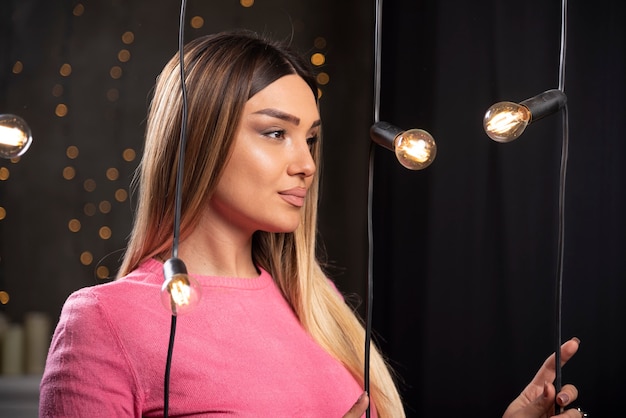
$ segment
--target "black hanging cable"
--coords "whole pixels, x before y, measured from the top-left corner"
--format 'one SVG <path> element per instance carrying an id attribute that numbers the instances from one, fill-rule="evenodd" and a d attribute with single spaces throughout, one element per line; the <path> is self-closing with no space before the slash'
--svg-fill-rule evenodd
<path id="1" fill-rule="evenodd" d="M 560 46 L 559 69 L 559 74 L 558 89 L 564 92 L 565 82 L 566 57 L 567 39 L 567 0 L 562 0 L 561 7 L 561 23 Z"/>
<path id="2" fill-rule="evenodd" d="M 172 251 L 172 257 L 177 259 L 178 255 L 182 198 L 182 190 L 184 170 L 184 161 L 186 145 L 187 110 L 187 95 L 184 68 L 184 30 L 185 22 L 186 0 L 182 0 L 181 5 L 179 25 L 179 37 L 178 39 L 180 78 L 182 97 L 182 109 L 178 164 L 177 168 L 175 201 L 174 224 Z M 172 357 L 176 330 L 176 315 L 172 314 L 171 318 L 170 333 L 164 379 L 164 409 L 163 414 L 164 418 L 168 418 L 169 406 L 169 388 Z"/>
<path id="3" fill-rule="evenodd" d="M 562 389 L 562 378 L 561 355 L 560 349 L 562 337 L 561 333 L 562 325 L 562 297 L 564 250 L 564 218 L 566 178 L 569 138 L 568 108 L 566 103 L 562 110 L 562 144 L 560 168 L 558 207 L 558 227 L 557 270 L 555 289 L 555 379 L 554 383 L 557 393 Z M 561 34 L 559 68 L 559 82 L 558 89 L 564 93 L 565 79 L 565 72 L 567 33 L 567 0 L 562 0 L 561 5 Z M 555 412 L 559 412 L 562 408 L 555 404 Z"/>
<path id="4" fill-rule="evenodd" d="M 376 146 L 373 141 L 370 141 L 369 166 L 367 197 L 367 237 L 368 247 L 367 286 L 367 297 L 365 331 L 365 353 L 363 363 L 364 368 L 363 373 L 364 390 L 369 394 L 370 386 L 369 366 L 370 364 L 370 348 L 372 337 L 372 305 L 374 289 L 374 267 L 373 269 L 374 250 L 372 218 L 372 196 L 374 193 L 374 148 Z M 370 408 L 369 404 L 364 415 L 368 418 L 370 417 Z"/>
<path id="5" fill-rule="evenodd" d="M 373 239 L 372 210 L 373 182 L 374 160 L 374 150 L 375 144 L 370 140 L 369 164 L 368 167 L 369 172 L 368 179 L 368 198 L 367 202 L 368 208 L 367 212 L 368 220 L 368 261 L 367 284 L 366 315 L 365 343 L 364 352 L 364 389 L 369 395 L 370 383 L 369 369 L 370 361 L 371 331 L 372 333 L 372 313 L 373 291 Z M 370 405 L 366 411 L 366 417 L 370 418 Z"/>
<path id="6" fill-rule="evenodd" d="M 379 122 L 380 116 L 380 102 L 381 80 L 381 70 L 382 48 L 382 0 L 376 0 L 374 44 L 374 87 L 373 110 L 373 115 L 374 123 Z"/>
<path id="7" fill-rule="evenodd" d="M 373 224 L 372 220 L 374 164 L 375 145 L 373 141 L 370 141 L 369 155 L 368 176 L 368 195 L 367 206 L 368 228 L 368 263 L 367 282 L 366 315 L 364 358 L 364 389 L 369 395 L 370 391 L 370 356 L 372 325 L 373 281 Z M 374 123 L 379 121 L 381 79 L 381 52 L 382 30 L 382 0 L 376 0 L 375 17 L 374 60 L 374 84 L 373 115 Z M 366 413 L 366 417 L 370 418 L 371 410 L 369 404 Z"/>
<path id="8" fill-rule="evenodd" d="M 185 78 L 184 63 L 184 28 L 185 22 L 186 0 L 181 0 L 181 6 L 179 28 L 179 56 L 180 78 L 182 98 L 182 112 L 178 164 L 176 182 L 175 211 L 174 216 L 174 228 L 173 235 L 172 258 L 178 258 L 179 237 L 180 233 L 180 224 L 182 200 L 182 188 L 183 182 L 186 141 L 187 115 L 188 111 L 187 106 L 187 94 Z"/>
<path id="9" fill-rule="evenodd" d="M 169 405 L 169 388 L 170 380 L 171 362 L 172 358 L 176 327 L 176 315 L 172 315 L 171 319 L 170 332 L 170 336 L 168 346 L 167 358 L 166 362 L 164 382 L 164 406 L 163 417 L 166 418 L 168 417 Z"/>

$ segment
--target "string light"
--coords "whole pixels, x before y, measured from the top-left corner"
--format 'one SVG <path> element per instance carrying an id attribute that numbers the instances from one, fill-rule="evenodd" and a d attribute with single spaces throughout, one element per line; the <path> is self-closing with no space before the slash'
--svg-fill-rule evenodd
<path id="1" fill-rule="evenodd" d="M 184 61 L 184 32 L 186 1 L 182 0 L 179 27 L 179 67 L 182 101 L 182 109 L 178 164 L 176 174 L 176 183 L 173 236 L 172 257 L 165 262 L 163 267 L 164 281 L 161 291 L 161 300 L 170 300 L 165 306 L 173 314 L 171 335 L 175 333 L 175 317 L 179 314 L 188 313 L 199 301 L 201 288 L 195 279 L 188 275 L 184 262 L 178 258 L 178 253 L 180 230 L 182 198 L 182 190 L 186 144 L 187 136 L 186 136 L 188 108 Z M 188 295 L 183 297 L 180 295 Z"/>
<path id="2" fill-rule="evenodd" d="M 30 148 L 32 141 L 32 136 L 30 128 L 26 122 L 19 116 L 11 114 L 0 114 L 0 157 L 7 159 L 12 159 L 22 156 Z"/>
<path id="3" fill-rule="evenodd" d="M 170 258 L 165 262 L 163 267 L 165 277 L 167 277 L 162 286 L 161 293 L 161 299 L 163 306 L 175 316 L 187 313 L 195 308 L 199 302 L 201 295 L 201 288 L 197 281 L 187 274 L 187 270 L 183 262 L 177 258 Z"/>
<path id="4" fill-rule="evenodd" d="M 434 161 L 437 151 L 437 147 L 434 138 L 427 131 L 420 129 L 403 130 L 386 122 L 376 122 L 370 129 L 370 134 L 373 141 L 382 146 L 394 152 L 401 165 L 411 170 L 421 170 L 427 167 Z"/>
<path id="5" fill-rule="evenodd" d="M 535 121 L 539 120 L 556 112 L 566 105 L 567 98 L 563 91 L 556 89 L 552 89 L 518 103 L 506 101 L 497 103 L 491 106 L 485 114 L 483 121 L 483 126 L 486 133 L 492 140 L 503 143 L 510 142 L 518 138 L 524 131 L 528 125 Z"/>

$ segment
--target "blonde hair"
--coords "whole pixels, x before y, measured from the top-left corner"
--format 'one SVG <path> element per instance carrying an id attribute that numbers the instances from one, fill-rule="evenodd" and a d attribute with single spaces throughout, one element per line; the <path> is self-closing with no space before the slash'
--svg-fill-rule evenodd
<path id="1" fill-rule="evenodd" d="M 184 59 L 188 104 L 188 125 L 182 189 L 181 240 L 185 239 L 214 191 L 229 155 L 236 128 L 246 101 L 260 90 L 284 75 L 297 74 L 305 80 L 317 98 L 316 81 L 306 62 L 291 49 L 247 32 L 227 32 L 195 39 L 185 46 Z M 317 176 L 307 195 L 300 226 L 292 233 L 271 233 L 260 231 L 254 233 L 252 255 L 255 263 L 269 272 L 306 330 L 327 352 L 340 361 L 359 383 L 363 384 L 364 329 L 360 320 L 329 281 L 316 257 L 317 208 L 319 181 Z M 144 153 L 134 183 L 139 189 L 134 225 L 118 277 L 126 275 L 147 259 L 168 253 L 173 241 L 174 204 L 181 124 L 181 106 L 179 59 L 177 55 L 168 62 L 157 80 L 148 116 Z M 380 417 L 404 417 L 404 410 L 390 370 L 376 347 L 372 345 L 370 364 L 370 397 Z M 319 142 L 312 147 L 313 158 L 319 167 L 321 154 Z"/>

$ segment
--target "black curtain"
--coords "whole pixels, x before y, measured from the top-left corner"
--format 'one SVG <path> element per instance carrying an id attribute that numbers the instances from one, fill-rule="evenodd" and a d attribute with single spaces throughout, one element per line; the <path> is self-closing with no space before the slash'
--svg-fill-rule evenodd
<path id="1" fill-rule="evenodd" d="M 562 139 L 562 113 L 530 124 L 523 136 L 508 145 L 492 142 L 481 129 L 484 112 L 492 104 L 503 99 L 517 102 L 558 86 L 561 29 L 561 3 L 534 0 L 524 2 L 478 1 L 386 1 L 383 8 L 383 70 L 381 119 L 405 128 L 417 127 L 428 130 L 438 142 L 438 155 L 431 167 L 414 173 L 401 167 L 387 150 L 377 151 L 375 174 L 375 275 L 374 326 L 380 344 L 398 373 L 409 417 L 499 416 L 555 347 L 555 284 L 557 272 L 558 202 Z M 566 74 L 570 140 L 565 193 L 565 225 L 562 324 L 563 340 L 577 335 L 582 341 L 580 351 L 563 370 L 563 383 L 574 382 L 580 390 L 579 405 L 594 416 L 615 415 L 625 385 L 622 381 L 626 310 L 620 299 L 626 295 L 626 223 L 624 119 L 626 32 L 622 24 L 626 15 L 619 1 L 571 2 L 567 15 Z"/>

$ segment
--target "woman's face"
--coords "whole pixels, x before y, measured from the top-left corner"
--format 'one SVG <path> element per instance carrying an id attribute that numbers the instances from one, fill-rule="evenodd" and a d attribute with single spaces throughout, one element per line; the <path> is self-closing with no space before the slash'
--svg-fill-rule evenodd
<path id="1" fill-rule="evenodd" d="M 316 141 L 320 128 L 320 117 L 313 92 L 303 79 L 296 75 L 287 75 L 275 81 L 257 93 L 246 102 L 237 131 L 232 153 L 210 203 L 210 215 L 225 228 L 249 235 L 258 230 L 270 232 L 292 232 L 299 225 L 304 198 L 312 182 L 316 167 L 310 151 L 312 144 Z"/>

